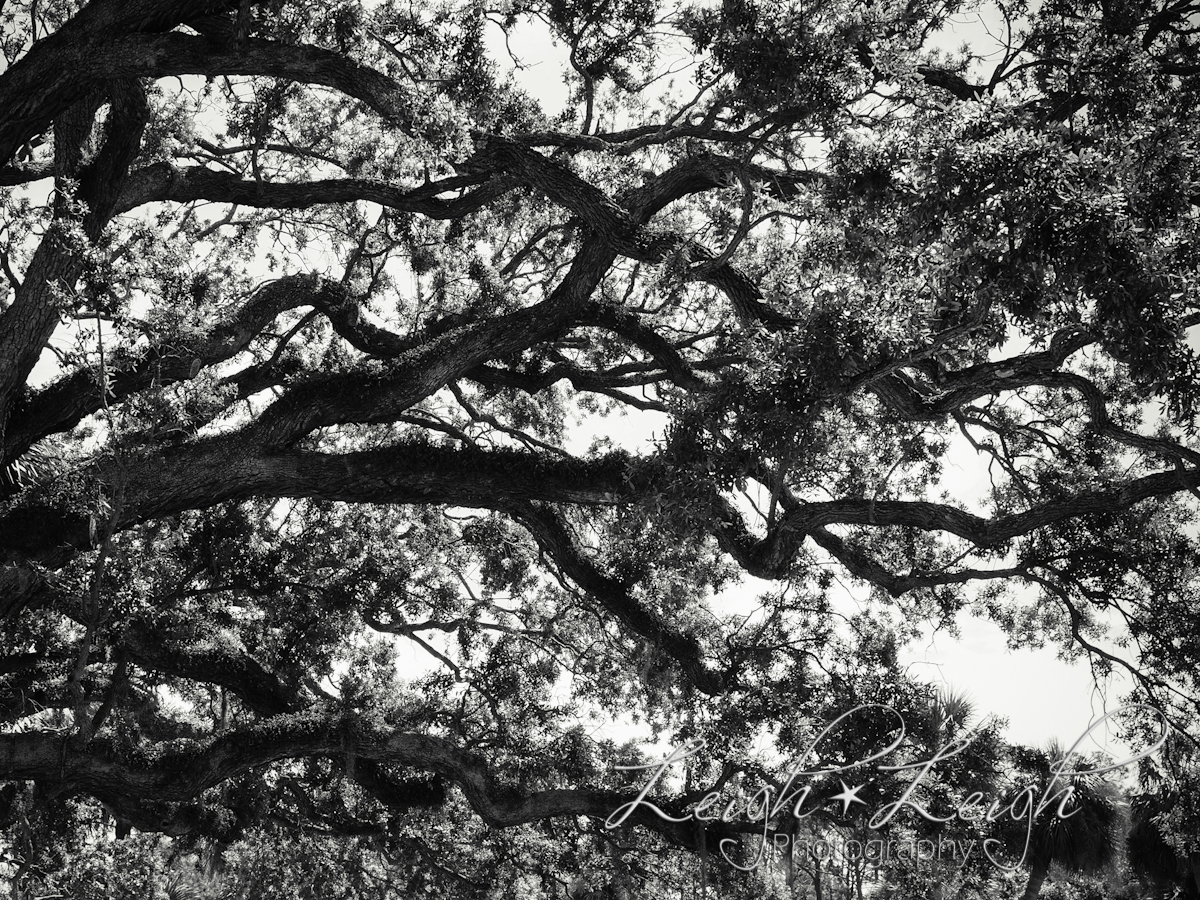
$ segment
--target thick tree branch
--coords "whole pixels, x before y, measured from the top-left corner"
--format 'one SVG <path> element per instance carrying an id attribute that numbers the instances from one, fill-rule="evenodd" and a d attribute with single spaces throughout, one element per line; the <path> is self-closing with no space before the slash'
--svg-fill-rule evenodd
<path id="1" fill-rule="evenodd" d="M 153 385 L 166 386 L 193 378 L 203 369 L 230 359 L 248 348 L 252 341 L 283 312 L 307 305 L 323 312 L 337 332 L 363 351 L 387 358 L 396 356 L 412 343 L 366 321 L 359 313 L 357 301 L 338 283 L 311 276 L 288 276 L 261 287 L 226 320 L 218 323 L 209 333 L 174 346 L 152 348 L 136 359 L 116 358 L 112 362 L 107 401 L 116 403 Z M 66 376 L 15 404 L 4 442 L 5 458 L 17 458 L 40 438 L 68 430 L 84 417 L 102 409 L 105 400 L 96 388 L 94 371 L 87 368 Z M 246 381 L 250 374 L 243 373 L 239 380 Z"/>
<path id="2" fill-rule="evenodd" d="M 272 716 L 296 711 L 303 705 L 300 692 L 290 687 L 248 655 L 204 646 L 197 647 L 194 642 L 178 641 L 167 636 L 142 630 L 128 629 L 122 647 L 131 662 L 145 669 L 153 670 L 166 675 L 224 687 L 239 696 L 247 707 L 262 716 Z"/>
<path id="3" fill-rule="evenodd" d="M 378 503 L 425 503 L 501 509 L 513 503 L 540 500 L 587 504 L 607 503 L 630 491 L 624 454 L 588 461 L 516 451 L 457 450 L 421 443 L 399 444 L 389 448 L 340 454 L 299 451 L 275 451 L 253 445 L 238 433 L 185 446 L 126 464 L 128 482 L 118 529 L 190 509 L 207 508 L 222 502 L 268 496 Z M 0 516 L 0 546 L 35 554 L 40 546 L 88 548 L 90 543 L 87 513 L 54 512 L 31 499 Z M 101 461 L 91 473 L 102 478 L 107 464 Z"/>
<path id="4" fill-rule="evenodd" d="M 111 70 L 97 78 L 61 70 L 68 60 L 103 54 L 97 46 L 117 36 L 165 31 L 196 17 L 232 8 L 237 0 L 92 0 L 58 30 L 34 45 L 25 56 L 0 75 L 0 162 L 8 162 L 19 147 L 46 130 L 56 116 L 83 97 L 97 80 L 138 77 L 137 73 L 122 70 L 114 63 Z"/>
<path id="5" fill-rule="evenodd" d="M 90 794 L 143 828 L 182 834 L 199 824 L 176 816 L 170 805 L 191 802 L 206 790 L 253 769 L 287 759 L 352 756 L 360 760 L 434 773 L 457 785 L 475 812 L 491 827 L 503 828 L 564 816 L 586 816 L 604 820 L 638 794 L 586 788 L 550 788 L 531 792 L 499 781 L 484 760 L 440 738 L 419 733 L 371 731 L 352 721 L 328 717 L 315 709 L 273 718 L 259 726 L 247 728 L 190 747 L 160 746 L 140 764 L 123 760 L 120 751 L 106 752 L 98 741 L 81 748 L 52 733 L 0 734 L 0 766 L 7 780 L 24 780 Z M 644 806 L 636 808 L 626 822 L 654 830 L 682 846 L 694 846 L 696 830 L 690 822 L 666 822 Z M 746 823 L 713 831 L 734 835 L 762 827 Z"/>
<path id="6" fill-rule="evenodd" d="M 1170 495 L 1200 484 L 1200 467 L 1152 474 L 1034 505 L 1023 512 L 987 519 L 947 505 L 920 501 L 881 501 L 850 499 L 806 504 L 786 513 L 779 529 L 780 536 L 792 533 L 810 534 L 814 529 L 833 524 L 910 527 L 928 531 L 942 531 L 962 538 L 981 548 L 994 548 L 1008 541 L 1049 525 L 1086 515 L 1124 510 L 1148 499 Z M 766 543 L 778 543 L 781 536 Z"/>
<path id="7" fill-rule="evenodd" d="M 517 353 L 562 332 L 586 303 L 613 261 L 613 252 L 595 241 L 587 241 L 578 252 L 567 275 L 545 300 L 516 312 L 490 318 L 443 332 L 396 356 L 383 371 L 334 376 L 297 385 L 263 413 L 244 435 L 251 441 L 277 447 L 287 445 L 319 427 L 335 424 L 391 422 L 419 401 L 492 358 Z"/>
<path id="8" fill-rule="evenodd" d="M 635 215 L 600 190 L 562 165 L 513 141 L 493 135 L 479 135 L 483 146 L 479 153 L 461 167 L 464 172 L 495 171 L 511 175 L 577 215 L 604 241 L 622 255 L 644 262 L 657 263 L 675 257 L 690 268 L 690 277 L 716 287 L 728 296 L 742 323 L 759 322 L 777 328 L 797 324 L 794 320 L 767 306 L 759 289 L 745 274 L 730 264 L 708 265 L 717 259 L 716 255 L 695 241 L 646 225 L 646 220 L 662 197 L 652 192 L 635 198 L 639 204 L 639 215 Z"/>
<path id="9" fill-rule="evenodd" d="M 729 186 L 731 179 L 743 177 L 757 183 L 765 192 L 782 200 L 792 199 L 804 193 L 823 188 L 829 181 L 828 174 L 817 171 L 784 171 L 743 162 L 732 157 L 711 153 L 688 157 L 656 176 L 651 176 L 644 185 L 622 196 L 621 203 L 628 208 L 637 220 L 645 222 L 667 206 L 689 195 Z"/>
<path id="10" fill-rule="evenodd" d="M 188 202 L 203 200 L 260 208 L 286 209 L 307 208 L 316 205 L 368 201 L 397 210 L 439 219 L 458 218 L 480 209 L 513 187 L 501 179 L 454 177 L 407 190 L 383 182 L 360 179 L 335 179 L 306 182 L 268 182 L 243 179 L 232 173 L 200 167 L 182 167 L 163 161 L 131 173 L 117 204 L 117 212 L 124 212 L 150 202 Z M 476 188 L 454 199 L 440 199 L 440 194 Z"/>
<path id="11" fill-rule="evenodd" d="M 636 599 L 631 592 L 631 586 L 603 572 L 584 556 L 563 520 L 547 505 L 521 502 L 505 509 L 529 530 L 541 548 L 549 554 L 567 575 L 631 630 L 649 640 L 678 663 L 689 680 L 698 690 L 711 695 L 720 694 L 725 687 L 723 676 L 709 667 L 704 660 L 703 650 L 695 639 L 676 630 L 660 616 Z"/>
<path id="12" fill-rule="evenodd" d="M 87 242 L 96 242 L 108 222 L 128 168 L 139 151 L 142 133 L 149 114 L 145 93 L 137 82 L 128 79 L 112 83 L 107 94 L 111 106 L 104 144 L 93 160 L 82 166 L 82 149 L 89 136 L 101 94 L 82 100 L 73 117 L 60 121 L 56 141 L 56 174 L 60 190 L 65 188 L 67 179 L 79 181 L 76 197 L 88 206 L 79 225 Z M 0 317 L 0 447 L 4 447 L 4 429 L 14 392 L 23 385 L 59 321 L 60 309 L 57 291 L 71 292 L 83 271 L 82 247 L 75 246 L 67 228 L 72 219 L 60 200 L 57 219 L 40 242 L 11 305 Z M 0 465 L 10 457 L 0 456 Z"/>
<path id="13" fill-rule="evenodd" d="M 47 162 L 39 163 L 16 163 L 0 168 L 0 186 L 15 186 L 50 177 L 55 173 L 53 163 Z"/>
<path id="14" fill-rule="evenodd" d="M 0 160 L 9 160 L 22 144 L 46 130 L 56 117 L 88 94 L 95 84 L 116 78 L 131 79 L 191 75 L 264 75 L 330 87 L 365 103 L 388 121 L 404 129 L 412 125 L 408 96 L 402 87 L 389 78 L 338 53 L 309 45 L 292 45 L 257 39 L 228 43 L 180 34 L 137 34 L 114 37 L 103 31 L 85 41 L 75 29 L 65 28 L 0 76 Z"/>
<path id="15" fill-rule="evenodd" d="M 1001 579 L 1005 580 L 1024 575 L 1026 569 L 1019 567 L 988 569 L 961 569 L 923 573 L 914 571 L 902 575 L 889 570 L 860 548 L 854 547 L 841 538 L 824 528 L 815 528 L 809 534 L 813 542 L 824 549 L 856 577 L 882 588 L 896 598 L 911 591 L 946 585 Z"/>

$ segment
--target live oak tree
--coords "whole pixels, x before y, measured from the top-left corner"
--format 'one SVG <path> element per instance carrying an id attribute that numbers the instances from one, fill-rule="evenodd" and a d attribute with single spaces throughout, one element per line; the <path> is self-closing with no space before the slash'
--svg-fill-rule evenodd
<path id="1" fill-rule="evenodd" d="M 929 691 L 903 677 L 896 649 L 927 621 L 949 626 L 964 608 L 1002 623 L 1014 645 L 1055 641 L 1103 674 L 1116 668 L 1188 738 L 1197 717 L 1197 357 L 1188 336 L 1200 319 L 1196 129 L 1200 49 L 1194 0 L 1009 3 L 727 1 L 694 5 L 632 0 L 415 4 L 291 0 L 11 0 L 0 5 L 5 68 L 0 77 L 3 308 L 0 314 L 1 801 L 7 878 L 21 891 L 85 882 L 83 863 L 150 880 L 162 859 L 133 870 L 99 834 L 166 834 L 226 848 L 243 886 L 334 895 L 638 894 L 698 877 L 724 892 L 756 892 L 772 875 L 731 870 L 717 842 L 752 856 L 756 824 L 669 822 L 641 806 L 615 831 L 602 822 L 644 784 L 637 745 L 594 736 L 594 720 L 623 720 L 670 744 L 703 737 L 709 746 L 661 783 L 656 803 L 678 814 L 706 793 L 772 775 L 758 750 L 795 755 L 836 715 L 860 702 L 927 710 Z M 565 110 L 544 109 L 518 78 L 545 31 L 564 57 Z M 848 758 L 887 736 L 891 723 L 829 749 Z M 964 50 L 946 27 L 972 23 Z"/>

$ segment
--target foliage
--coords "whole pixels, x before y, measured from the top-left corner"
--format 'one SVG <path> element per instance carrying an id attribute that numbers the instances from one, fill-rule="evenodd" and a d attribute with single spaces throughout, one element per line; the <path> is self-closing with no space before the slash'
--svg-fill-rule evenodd
<path id="1" fill-rule="evenodd" d="M 1062 894 L 1190 890 L 1200 871 L 1196 762 L 1198 411 L 1200 41 L 1194 0 L 1010 3 L 579 0 L 399 3 L 394 0 L 9 0 L 0 11 L 0 877 L 16 896 L 598 897 L 847 895 L 914 896 Z M 1001 723 L 906 674 L 901 650 L 929 626 L 953 630 L 961 615 L 991 617 L 1015 647 L 1049 644 L 1131 684 L 1127 737 L 1141 750 L 1174 729 L 1161 754 L 1145 762 L 1129 823 L 1106 783 L 1078 781 L 1081 817 L 1039 821 L 1025 880 L 980 856 L 963 865 L 805 856 L 800 841 L 1014 841 L 1018 822 L 905 814 L 880 824 L 842 795 L 853 772 L 871 811 L 905 799 L 942 812 L 1048 779 L 1047 755 L 1006 744 Z M 778 791 L 809 749 L 825 771 L 807 776 L 809 817 L 752 815 L 756 791 Z M 617 829 L 604 820 L 636 797 L 666 752 L 693 747 L 648 793 L 674 820 L 640 807 Z M 561 60 L 562 104 L 534 95 L 552 49 Z M 691 815 L 703 798 L 741 813 L 704 824 Z M 894 741 L 884 772 L 855 764 Z M 773 855 L 752 867 L 765 834 Z"/>

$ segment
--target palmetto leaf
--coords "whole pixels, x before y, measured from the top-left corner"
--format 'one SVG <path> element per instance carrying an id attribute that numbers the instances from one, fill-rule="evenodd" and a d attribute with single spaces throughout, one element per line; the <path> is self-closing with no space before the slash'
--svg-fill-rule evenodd
<path id="1" fill-rule="evenodd" d="M 29 487 L 45 483 L 51 480 L 61 471 L 63 464 L 63 449 L 61 443 L 53 439 L 43 439 L 29 449 L 17 459 L 0 468 L 0 496 L 17 493 Z"/>

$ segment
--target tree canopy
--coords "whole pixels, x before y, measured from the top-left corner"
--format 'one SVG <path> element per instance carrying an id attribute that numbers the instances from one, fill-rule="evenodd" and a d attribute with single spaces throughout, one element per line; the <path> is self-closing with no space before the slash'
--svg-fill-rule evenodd
<path id="1" fill-rule="evenodd" d="M 950 627 L 965 612 L 999 621 L 1015 645 L 1055 643 L 1103 675 L 1115 669 L 1175 727 L 1174 750 L 1153 774 L 1163 797 L 1194 781 L 1200 625 L 1197 542 L 1200 268 L 1200 5 L 1193 1 L 726 0 L 429 0 L 7 0 L 0 46 L 0 269 L 0 817 L 8 879 L 23 896 L 94 883 L 95 870 L 152 880 L 160 834 L 237 868 L 245 896 L 409 896 L 654 896 L 698 876 L 715 890 L 761 896 L 771 872 L 734 869 L 721 839 L 754 854 L 757 823 L 670 821 L 641 805 L 618 830 L 603 824 L 645 784 L 641 744 L 595 734 L 605 721 L 671 746 L 702 739 L 706 747 L 653 793 L 664 811 L 769 775 L 769 758 L 794 756 L 846 709 L 876 703 L 904 715 L 906 760 L 935 749 L 948 721 L 929 688 L 903 673 L 898 650 L 929 624 Z M 1005 751 L 995 729 L 927 790 L 946 802 L 1003 775 Z M 531 35 L 546 33 L 564 55 L 565 108 L 548 110 L 528 92 Z M 895 723 L 861 721 L 841 733 L 833 759 L 864 758 Z M 1175 804 L 1155 839 L 1196 858 L 1186 805 Z M 902 791 L 904 772 L 875 784 L 874 803 Z M 1153 727 L 1131 714 L 1130 740 L 1153 743 Z M 110 820 L 123 842 L 96 841 Z"/>

